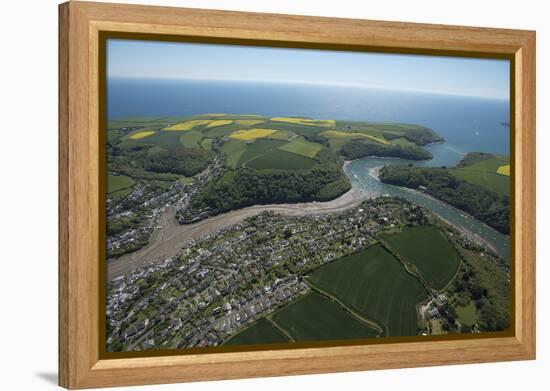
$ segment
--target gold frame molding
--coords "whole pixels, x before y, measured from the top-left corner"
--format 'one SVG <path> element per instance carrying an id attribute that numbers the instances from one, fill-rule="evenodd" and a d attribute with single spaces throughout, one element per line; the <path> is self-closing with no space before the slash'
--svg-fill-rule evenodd
<path id="1" fill-rule="evenodd" d="M 59 384 L 69 389 L 319 373 L 531 359 L 535 358 L 535 34 L 531 31 L 282 15 L 70 1 L 59 6 Z M 152 36 L 156 39 L 199 42 L 234 43 L 265 46 L 296 47 L 510 59 L 513 72 L 511 76 L 511 116 L 513 191 L 511 260 L 513 284 L 512 329 L 506 335 L 485 337 L 412 340 L 396 339 L 390 343 L 352 344 L 317 346 L 222 352 L 209 350 L 176 355 L 153 355 L 146 357 L 106 357 L 99 346 L 104 337 L 98 325 L 102 324 L 100 298 L 104 298 L 101 287 L 104 229 L 101 216 L 104 206 L 102 173 L 104 156 L 102 129 L 104 69 L 99 65 L 105 36 Z"/>

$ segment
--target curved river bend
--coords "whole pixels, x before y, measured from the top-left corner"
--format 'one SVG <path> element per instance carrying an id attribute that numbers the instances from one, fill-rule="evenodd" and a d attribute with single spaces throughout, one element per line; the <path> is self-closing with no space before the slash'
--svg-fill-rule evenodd
<path id="1" fill-rule="evenodd" d="M 417 166 L 430 167 L 452 166 L 457 164 L 463 155 L 460 151 L 453 149 L 447 143 L 426 146 L 434 156 L 433 160 L 417 162 L 399 159 L 370 157 L 356 160 L 347 163 L 344 169 L 354 187 L 365 192 L 370 196 L 388 195 L 401 197 L 430 210 L 443 219 L 457 228 L 477 237 L 484 242 L 505 260 L 510 260 L 509 237 L 497 231 L 462 211 L 450 205 L 422 192 L 402 187 L 382 183 L 376 175 L 379 168 L 386 165 L 405 164 L 412 164 Z"/>
<path id="2" fill-rule="evenodd" d="M 446 143 L 427 146 L 434 156 L 433 160 L 417 162 L 399 159 L 381 158 L 365 158 L 345 163 L 344 169 L 352 184 L 352 190 L 332 201 L 292 204 L 256 205 L 205 219 L 194 224 L 180 225 L 175 220 L 175 209 L 171 206 L 166 208 L 159 223 L 160 228 L 155 231 L 148 245 L 137 251 L 107 261 L 107 274 L 109 280 L 125 274 L 136 268 L 154 264 L 176 255 L 181 248 L 191 240 L 196 240 L 203 236 L 237 223 L 248 217 L 267 211 L 293 216 L 336 212 L 359 205 L 366 198 L 384 195 L 399 196 L 430 210 L 435 214 L 478 241 L 484 243 L 504 259 L 509 261 L 509 237 L 500 233 L 465 213 L 424 193 L 418 191 L 386 184 L 378 181 L 377 170 L 384 165 L 411 163 L 420 166 L 429 167 L 446 165 L 451 166 L 459 162 L 463 154 Z"/>

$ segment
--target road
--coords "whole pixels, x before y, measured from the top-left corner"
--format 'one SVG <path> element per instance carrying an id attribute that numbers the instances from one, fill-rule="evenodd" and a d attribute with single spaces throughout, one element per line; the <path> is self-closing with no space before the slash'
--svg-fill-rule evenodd
<path id="1" fill-rule="evenodd" d="M 159 228 L 153 233 L 149 244 L 138 251 L 124 255 L 118 258 L 107 260 L 107 279 L 110 280 L 128 273 L 137 268 L 158 263 L 177 254 L 185 244 L 192 240 L 196 240 L 207 235 L 235 224 L 249 217 L 257 215 L 263 212 L 270 211 L 288 216 L 297 216 L 333 213 L 357 206 L 368 197 L 368 194 L 356 189 L 352 189 L 336 199 L 326 202 L 319 202 L 287 204 L 256 205 L 208 218 L 193 224 L 181 225 L 175 219 L 175 207 L 168 206 L 159 220 Z"/>

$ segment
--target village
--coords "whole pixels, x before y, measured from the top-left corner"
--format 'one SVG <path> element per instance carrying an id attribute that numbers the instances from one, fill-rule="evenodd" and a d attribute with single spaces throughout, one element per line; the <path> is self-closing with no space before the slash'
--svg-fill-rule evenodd
<path id="1" fill-rule="evenodd" d="M 108 228 L 107 243 L 107 253 L 109 258 L 116 257 L 135 251 L 148 244 L 151 236 L 158 223 L 159 218 L 165 210 L 168 205 L 173 205 L 178 209 L 185 210 L 187 205 L 195 194 L 206 185 L 210 178 L 219 176 L 221 169 L 221 161 L 217 156 L 211 165 L 205 170 L 194 177 L 192 183 L 186 183 L 179 181 L 175 181 L 166 189 L 151 184 L 146 181 L 138 182 L 131 193 L 119 203 L 108 197 L 106 201 Z"/>
<path id="2" fill-rule="evenodd" d="M 261 317 L 286 305 L 310 290 L 302 278 L 323 264 L 358 251 L 376 242 L 376 235 L 383 231 L 398 230 L 401 225 L 423 223 L 426 218 L 422 209 L 402 200 L 384 197 L 365 201 L 358 207 L 338 213 L 296 217 L 287 217 L 268 212 L 255 216 L 196 241 L 192 241 L 176 256 L 154 266 L 137 270 L 129 275 L 119 277 L 110 282 L 107 293 L 108 349 L 114 351 L 212 346 L 221 345 L 231 336 Z"/>

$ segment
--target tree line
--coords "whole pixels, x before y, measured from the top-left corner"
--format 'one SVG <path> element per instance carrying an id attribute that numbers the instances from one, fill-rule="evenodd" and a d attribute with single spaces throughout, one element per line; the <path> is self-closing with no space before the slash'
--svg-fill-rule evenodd
<path id="1" fill-rule="evenodd" d="M 410 160 L 428 160 L 433 157 L 430 152 L 422 148 L 414 146 L 392 145 L 386 145 L 356 140 L 354 140 L 342 146 L 340 153 L 347 161 L 369 156 L 400 158 Z"/>
<path id="2" fill-rule="evenodd" d="M 309 202 L 314 201 L 326 201 L 337 197 L 350 189 L 351 185 L 339 165 L 335 163 L 328 163 L 319 165 L 309 170 L 263 170 L 259 171 L 247 168 L 241 168 L 233 175 L 208 184 L 204 189 L 193 198 L 188 208 L 180 213 L 180 220 L 187 223 L 201 213 L 206 211 L 209 216 L 257 204 Z"/>
<path id="3" fill-rule="evenodd" d="M 425 168 L 393 165 L 383 167 L 380 173 L 380 179 L 385 183 L 416 189 L 421 187 L 428 193 L 441 200 L 446 202 L 455 207 L 466 212 L 500 232 L 508 235 L 510 231 L 510 204 L 508 196 L 502 196 L 481 186 L 469 183 L 454 176 L 445 168 Z"/>

